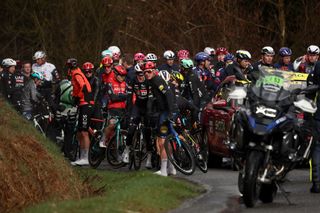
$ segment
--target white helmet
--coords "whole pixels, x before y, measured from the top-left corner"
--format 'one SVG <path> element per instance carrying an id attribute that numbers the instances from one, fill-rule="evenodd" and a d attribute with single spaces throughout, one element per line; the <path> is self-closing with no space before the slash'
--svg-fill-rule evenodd
<path id="1" fill-rule="evenodd" d="M 10 58 L 6 58 L 5 60 L 4 58 L 1 64 L 3 67 L 7 67 L 16 66 L 17 65 L 16 61 Z"/>
<path id="2" fill-rule="evenodd" d="M 39 51 L 35 52 L 35 53 L 33 57 L 33 61 L 34 60 L 40 59 L 46 57 L 46 53 L 43 51 Z"/>
<path id="3" fill-rule="evenodd" d="M 163 70 L 159 71 L 159 76 L 162 77 L 167 83 L 170 79 L 170 73 L 166 70 Z"/>
<path id="4" fill-rule="evenodd" d="M 211 47 L 205 47 L 204 49 L 205 50 L 203 51 L 209 55 L 215 55 L 215 49 Z"/>
<path id="5" fill-rule="evenodd" d="M 176 58 L 175 57 L 175 55 L 173 51 L 169 50 L 168 50 L 164 52 L 163 57 L 168 60 Z"/>
<path id="6" fill-rule="evenodd" d="M 106 49 L 107 50 L 103 50 L 101 53 L 101 58 L 103 58 L 107 56 L 113 57 L 111 56 L 113 55 L 112 52 L 110 50 Z"/>
<path id="7" fill-rule="evenodd" d="M 314 45 L 311 45 L 307 48 L 307 52 L 310 54 L 319 54 L 320 52 L 320 50 L 318 46 Z"/>
<path id="8" fill-rule="evenodd" d="M 135 72 L 143 72 L 143 69 L 142 71 L 141 66 L 137 63 L 134 67 Z"/>
<path id="9" fill-rule="evenodd" d="M 275 53 L 274 49 L 270 46 L 266 46 L 261 49 L 261 54 L 274 55 L 275 55 Z"/>
<path id="10" fill-rule="evenodd" d="M 236 53 L 236 58 L 241 59 L 239 60 L 247 59 L 245 60 L 249 60 L 251 59 L 251 55 L 250 52 L 249 52 L 245 50 L 237 50 Z"/>
<path id="11" fill-rule="evenodd" d="M 109 50 L 113 53 L 111 54 L 117 54 L 121 55 L 121 52 L 119 47 L 115 46 L 111 46 L 107 49 Z"/>
<path id="12" fill-rule="evenodd" d="M 157 56 L 153 53 L 148 53 L 145 58 L 146 61 L 150 61 L 155 62 L 157 61 Z"/>

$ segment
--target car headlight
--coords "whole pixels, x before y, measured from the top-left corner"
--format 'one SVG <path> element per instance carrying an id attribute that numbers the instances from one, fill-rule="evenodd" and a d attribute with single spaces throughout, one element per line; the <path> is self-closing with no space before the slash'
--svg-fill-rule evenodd
<path id="1" fill-rule="evenodd" d="M 263 105 L 258 105 L 260 106 L 256 106 L 256 110 L 255 113 L 258 114 L 262 114 L 267 117 L 275 118 L 277 115 L 277 110 L 275 109 L 270 108 L 266 107 Z"/>

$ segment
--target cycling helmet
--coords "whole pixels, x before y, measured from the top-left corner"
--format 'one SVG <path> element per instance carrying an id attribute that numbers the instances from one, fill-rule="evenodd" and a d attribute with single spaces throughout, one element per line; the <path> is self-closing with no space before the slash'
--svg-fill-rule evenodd
<path id="1" fill-rule="evenodd" d="M 265 55 L 263 54 L 271 55 L 275 55 L 275 52 L 273 48 L 269 46 L 266 46 L 261 49 L 261 54 L 262 54 Z"/>
<path id="2" fill-rule="evenodd" d="M 292 50 L 290 48 L 286 47 L 282 47 L 281 49 L 280 47 L 279 54 L 281 57 L 290 56 L 292 55 Z"/>
<path id="3" fill-rule="evenodd" d="M 188 50 L 179 50 L 177 53 L 178 59 L 180 60 L 184 59 L 188 59 L 190 54 Z"/>
<path id="4" fill-rule="evenodd" d="M 176 71 L 173 71 L 171 75 L 172 78 L 176 81 L 180 82 L 184 81 L 184 78 L 182 74 Z"/>
<path id="5" fill-rule="evenodd" d="M 108 67 L 110 67 L 113 63 L 113 59 L 111 57 L 107 56 L 103 58 L 101 62 L 102 65 Z"/>
<path id="6" fill-rule="evenodd" d="M 143 72 L 143 66 L 142 66 L 138 64 L 137 63 L 134 67 L 134 71 L 137 73 L 138 72 Z"/>
<path id="7" fill-rule="evenodd" d="M 196 54 L 195 57 L 195 61 L 197 62 L 201 62 L 207 60 L 209 60 L 210 56 L 208 54 L 204 52 L 200 52 Z"/>
<path id="8" fill-rule="evenodd" d="M 90 62 L 86 62 L 82 65 L 82 69 L 85 70 L 93 70 L 94 69 L 94 65 Z"/>
<path id="9" fill-rule="evenodd" d="M 234 59 L 234 55 L 230 53 L 226 54 L 224 58 L 224 62 L 227 62 L 229 60 L 233 60 Z"/>
<path id="10" fill-rule="evenodd" d="M 162 79 L 166 81 L 167 83 L 170 79 L 170 73 L 166 70 L 163 70 L 159 71 L 159 76 L 163 78 Z"/>
<path id="11" fill-rule="evenodd" d="M 46 57 L 46 53 L 43 51 L 39 51 L 35 52 L 35 53 L 33 57 L 33 60 L 35 60 Z"/>
<path id="12" fill-rule="evenodd" d="M 41 80 L 43 80 L 43 75 L 42 74 L 37 72 L 33 72 L 30 76 L 32 77 L 30 78 Z"/>
<path id="13" fill-rule="evenodd" d="M 77 59 L 73 58 L 69 58 L 68 60 L 67 58 L 66 67 L 72 69 L 78 67 Z"/>
<path id="14" fill-rule="evenodd" d="M 1 62 L 2 67 L 7 67 L 16 66 L 17 65 L 16 61 L 10 58 L 5 58 L 7 59 L 3 59 L 2 64 Z"/>
<path id="15" fill-rule="evenodd" d="M 134 56 L 134 61 L 143 61 L 145 59 L 145 55 L 144 54 L 139 52 L 140 53 L 136 53 Z"/>
<path id="16" fill-rule="evenodd" d="M 114 68 L 114 72 L 116 75 L 120 75 L 124 76 L 127 75 L 127 72 L 125 68 L 121 65 L 116 65 Z"/>
<path id="17" fill-rule="evenodd" d="M 214 48 L 210 47 L 205 47 L 204 50 L 205 54 L 206 52 L 207 54 L 212 56 L 216 54 L 216 52 Z"/>
<path id="18" fill-rule="evenodd" d="M 169 50 L 168 50 L 164 52 L 163 57 L 167 60 L 171 60 L 175 58 L 175 55 L 173 51 Z"/>
<path id="19" fill-rule="evenodd" d="M 247 59 L 245 60 L 249 60 L 251 59 L 251 55 L 248 51 L 244 50 L 237 50 L 236 53 L 236 58 L 241 59 L 239 60 Z"/>
<path id="20" fill-rule="evenodd" d="M 228 50 L 224 47 L 218 47 L 216 50 L 216 55 L 222 55 L 220 54 L 224 55 L 228 54 Z"/>
<path id="21" fill-rule="evenodd" d="M 146 61 L 150 61 L 155 62 L 157 61 L 157 56 L 153 53 L 148 53 L 145 58 Z"/>
<path id="22" fill-rule="evenodd" d="M 155 69 L 155 63 L 150 61 L 146 62 L 144 66 L 144 70 L 153 69 Z"/>
<path id="23" fill-rule="evenodd" d="M 107 56 L 112 57 L 113 55 L 111 51 L 107 49 L 105 51 L 104 49 L 101 53 L 101 57 L 103 58 Z"/>
<path id="24" fill-rule="evenodd" d="M 320 50 L 318 46 L 314 45 L 310 45 L 307 49 L 307 53 L 310 54 L 319 54 L 320 52 Z"/>
<path id="25" fill-rule="evenodd" d="M 190 59 L 183 59 L 183 61 L 182 59 L 180 63 L 181 67 L 182 67 L 186 69 L 191 68 L 193 68 L 194 65 L 192 60 Z"/>
<path id="26" fill-rule="evenodd" d="M 116 54 L 114 53 L 121 55 L 121 51 L 119 47 L 115 46 L 111 46 L 107 48 L 109 49 L 108 50 L 112 52 L 112 54 Z"/>

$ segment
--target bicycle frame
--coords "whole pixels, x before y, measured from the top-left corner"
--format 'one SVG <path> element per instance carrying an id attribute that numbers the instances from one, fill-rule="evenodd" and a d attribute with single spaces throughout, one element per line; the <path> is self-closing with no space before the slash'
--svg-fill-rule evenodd
<path id="1" fill-rule="evenodd" d="M 178 143 L 179 147 L 181 147 L 181 141 L 179 137 L 179 135 L 176 131 L 173 126 L 173 123 L 169 121 L 169 126 L 168 124 L 169 129 L 169 133 L 170 131 L 171 135 L 172 133 Z"/>

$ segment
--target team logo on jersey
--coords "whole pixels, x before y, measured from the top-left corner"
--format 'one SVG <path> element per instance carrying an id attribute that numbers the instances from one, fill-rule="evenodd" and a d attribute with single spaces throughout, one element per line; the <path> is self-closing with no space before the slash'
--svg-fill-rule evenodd
<path id="1" fill-rule="evenodd" d="M 160 85 L 159 88 L 160 91 L 163 91 L 164 87 L 164 85 Z"/>

